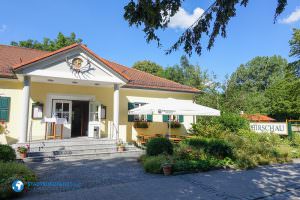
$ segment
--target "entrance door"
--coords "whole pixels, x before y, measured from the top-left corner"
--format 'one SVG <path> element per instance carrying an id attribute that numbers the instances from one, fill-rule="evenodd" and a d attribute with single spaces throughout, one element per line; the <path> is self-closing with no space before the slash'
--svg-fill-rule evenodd
<path id="1" fill-rule="evenodd" d="M 88 118 L 89 106 L 89 102 L 87 101 L 72 101 L 72 122 L 71 137 L 87 136 L 88 126 Z"/>
<path id="2" fill-rule="evenodd" d="M 53 100 L 52 109 L 52 117 L 63 118 L 64 118 L 67 120 L 67 124 L 64 124 L 63 135 L 64 138 L 68 138 L 71 137 L 71 119 L 70 119 L 72 111 L 72 101 L 66 100 Z M 61 126 L 57 126 L 57 133 L 60 133 Z"/>

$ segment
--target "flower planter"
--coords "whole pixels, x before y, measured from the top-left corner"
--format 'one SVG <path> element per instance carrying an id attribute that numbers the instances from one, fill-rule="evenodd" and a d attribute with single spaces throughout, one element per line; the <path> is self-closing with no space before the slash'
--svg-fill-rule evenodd
<path id="1" fill-rule="evenodd" d="M 172 166 L 173 165 L 167 164 L 162 166 L 163 170 L 165 176 L 168 176 L 172 174 Z"/>
<path id="2" fill-rule="evenodd" d="M 125 146 L 118 146 L 117 151 L 120 152 L 124 152 L 125 150 Z"/>
<path id="3" fill-rule="evenodd" d="M 20 153 L 20 157 L 23 159 L 27 157 L 27 153 Z"/>
<path id="4" fill-rule="evenodd" d="M 134 122 L 134 126 L 133 124 L 134 128 L 143 128 L 141 129 L 145 128 L 148 128 L 148 123 L 146 122 Z"/>
<path id="5" fill-rule="evenodd" d="M 170 125 L 172 129 L 177 129 L 181 128 L 181 124 L 180 123 L 175 121 L 176 122 L 170 122 L 172 123 L 168 124 L 168 129 L 169 127 Z"/>

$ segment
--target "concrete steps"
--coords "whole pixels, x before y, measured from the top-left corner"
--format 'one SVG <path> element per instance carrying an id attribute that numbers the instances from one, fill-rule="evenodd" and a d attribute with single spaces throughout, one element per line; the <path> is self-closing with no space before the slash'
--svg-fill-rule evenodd
<path id="1" fill-rule="evenodd" d="M 38 162 L 57 161 L 77 160 L 90 159 L 106 159 L 122 157 L 138 157 L 144 154 L 144 151 L 139 149 L 135 149 L 137 150 L 133 150 L 121 152 L 114 151 L 114 152 L 91 153 L 69 154 L 65 155 L 45 156 L 38 156 L 28 157 L 23 160 L 26 162 Z"/>
<path id="2" fill-rule="evenodd" d="M 96 139 L 84 137 L 79 137 L 81 138 L 77 138 L 58 140 L 36 141 L 24 144 L 17 143 L 12 146 L 16 149 L 20 146 L 23 146 L 30 143 L 30 150 L 27 155 L 27 158 L 24 159 L 25 162 L 33 162 L 54 161 L 59 160 L 82 159 L 102 159 L 112 157 L 129 157 L 134 156 L 134 157 L 142 155 L 144 151 L 132 145 L 126 145 L 124 152 L 118 152 L 117 149 L 116 140 L 108 139 Z"/>

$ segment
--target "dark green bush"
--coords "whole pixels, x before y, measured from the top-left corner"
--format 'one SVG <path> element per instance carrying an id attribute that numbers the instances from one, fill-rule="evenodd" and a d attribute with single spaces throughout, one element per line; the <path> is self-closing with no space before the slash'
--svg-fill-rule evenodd
<path id="1" fill-rule="evenodd" d="M 173 153 L 173 146 L 169 139 L 160 137 L 162 138 L 154 138 L 149 141 L 146 145 L 147 147 L 146 152 L 148 156 L 155 156 L 164 153 L 168 153 L 166 154 L 172 155 Z"/>
<path id="2" fill-rule="evenodd" d="M 146 172 L 153 173 L 157 174 L 162 173 L 162 165 L 168 162 L 168 158 L 164 155 L 160 155 L 156 156 L 149 156 L 145 158 L 143 158 L 143 165 L 144 169 Z"/>
<path id="3" fill-rule="evenodd" d="M 226 141 L 221 139 L 205 138 L 192 138 L 182 141 L 183 145 L 184 144 L 202 151 L 209 156 L 211 156 L 222 159 L 226 157 L 228 157 L 232 158 L 233 156 L 232 146 L 227 142 Z"/>
<path id="4" fill-rule="evenodd" d="M 208 142 L 208 144 L 205 150 L 205 152 L 209 155 L 222 159 L 226 157 L 228 157 L 232 158 L 233 156 L 232 146 L 227 142 L 225 140 L 217 139 L 210 139 Z"/>
<path id="5" fill-rule="evenodd" d="M 28 188 L 27 182 L 33 182 L 37 181 L 36 175 L 25 165 L 21 163 L 11 162 L 0 162 L 0 199 L 8 199 L 23 194 L 21 193 L 17 193 L 12 190 L 11 185 L 13 181 L 17 179 L 22 181 L 24 183 L 24 187 L 25 187 L 23 191 L 31 188 Z"/>
<path id="6" fill-rule="evenodd" d="M 16 154 L 14 149 L 8 145 L 1 145 L 0 143 L 0 162 L 3 161 L 3 162 L 14 161 L 16 158 Z"/>
<path id="7" fill-rule="evenodd" d="M 222 167 L 224 161 L 208 157 L 207 158 L 198 160 L 178 160 L 174 162 L 173 169 L 175 172 L 186 171 L 206 171 Z"/>

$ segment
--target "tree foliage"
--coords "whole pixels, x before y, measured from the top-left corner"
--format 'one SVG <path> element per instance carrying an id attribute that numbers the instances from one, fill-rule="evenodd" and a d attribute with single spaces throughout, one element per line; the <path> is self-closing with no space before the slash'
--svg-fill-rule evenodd
<path id="1" fill-rule="evenodd" d="M 42 42 L 40 42 L 36 40 L 30 39 L 22 41 L 17 42 L 13 41 L 12 40 L 11 45 L 16 46 L 29 48 L 47 51 L 54 51 L 59 49 L 70 45 L 76 43 L 81 43 L 83 39 L 77 38 L 75 33 L 71 33 L 70 36 L 65 36 L 63 33 L 59 32 L 56 39 L 52 40 L 48 38 L 44 38 Z"/>
<path id="2" fill-rule="evenodd" d="M 191 55 L 193 51 L 200 55 L 202 50 L 201 38 L 206 34 L 209 38 L 207 48 L 210 49 L 213 47 L 216 37 L 220 35 L 225 38 L 227 33 L 226 30 L 228 24 L 231 18 L 236 16 L 236 8 L 238 5 L 246 7 L 248 4 L 249 0 L 215 0 L 206 10 L 202 16 L 191 26 L 187 29 L 184 32 L 174 44 L 166 51 L 168 54 L 176 50 L 180 47 L 183 46 L 185 52 L 189 55 Z M 158 45 L 160 45 L 160 39 L 155 32 L 167 28 L 170 18 L 176 14 L 184 1 L 185 0 L 158 0 L 154 1 L 150 0 L 143 0 L 137 1 L 131 0 L 124 8 L 125 12 L 124 17 L 128 22 L 130 26 L 144 26 L 143 30 L 146 35 L 146 42 L 157 41 Z M 287 0 L 277 0 L 277 6 L 275 11 L 274 22 L 275 22 L 277 18 L 284 10 L 287 4 Z"/>
<path id="3" fill-rule="evenodd" d="M 274 56 L 270 57 L 256 57 L 247 63 L 240 66 L 231 76 L 227 83 L 225 92 L 224 97 L 224 107 L 230 111 L 237 112 L 244 111 L 248 113 L 269 113 L 269 108 L 265 94 L 266 90 L 270 88 L 271 85 L 275 83 L 275 81 L 284 77 L 284 73 L 288 65 L 286 60 L 279 56 Z"/>
<path id="4" fill-rule="evenodd" d="M 139 71 L 144 71 L 151 74 L 158 76 L 163 76 L 163 70 L 162 66 L 159 65 L 154 62 L 147 60 L 143 60 L 145 61 L 139 61 L 135 63 L 134 62 L 133 68 L 136 69 L 141 70 Z"/>
<path id="5" fill-rule="evenodd" d="M 291 40 L 289 41 L 290 47 L 290 56 L 294 56 L 295 57 L 300 58 L 300 29 L 293 29 L 293 36 Z"/>
<path id="6" fill-rule="evenodd" d="M 210 75 L 207 71 L 203 70 L 197 65 L 191 64 L 189 60 L 185 55 L 180 58 L 180 63 L 175 65 L 164 68 L 157 64 L 153 62 L 149 61 L 139 61 L 134 64 L 133 68 L 143 71 L 171 80 L 175 82 L 194 87 L 204 92 L 203 94 L 196 97 L 197 102 L 200 102 L 205 105 L 217 108 L 219 108 L 220 101 L 221 97 L 219 92 L 221 85 L 219 82 L 215 81 L 216 78 L 214 74 Z"/>
<path id="7" fill-rule="evenodd" d="M 268 113 L 274 116 L 278 119 L 282 119 L 282 120 L 286 119 L 293 118 L 295 119 L 300 118 L 300 80 L 293 72 L 289 70 L 291 68 L 287 68 L 286 70 L 285 77 L 281 79 L 277 79 L 275 83 L 271 85 L 271 86 L 266 92 L 267 104 L 270 108 Z"/>

